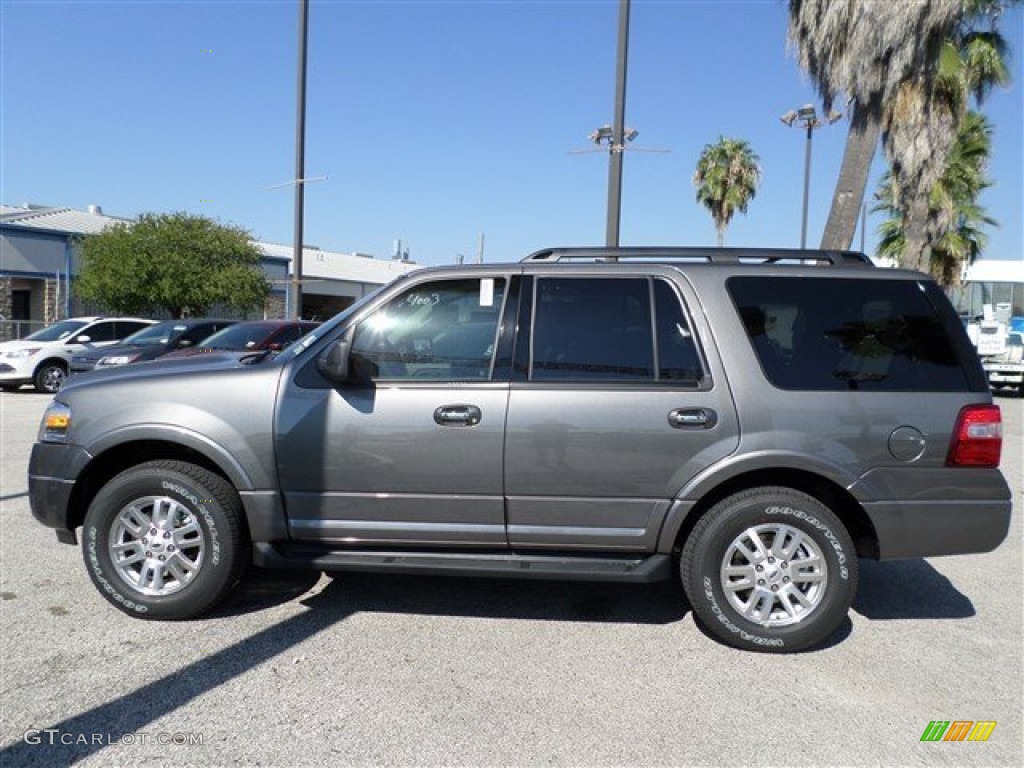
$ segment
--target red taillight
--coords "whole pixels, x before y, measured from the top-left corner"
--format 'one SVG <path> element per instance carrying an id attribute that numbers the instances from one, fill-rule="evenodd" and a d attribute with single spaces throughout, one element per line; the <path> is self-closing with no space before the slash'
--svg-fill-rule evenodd
<path id="1" fill-rule="evenodd" d="M 998 467 L 1000 458 L 1002 442 L 1002 429 L 1000 408 L 995 405 L 971 405 L 963 407 L 958 416 L 946 464 L 952 466 Z"/>

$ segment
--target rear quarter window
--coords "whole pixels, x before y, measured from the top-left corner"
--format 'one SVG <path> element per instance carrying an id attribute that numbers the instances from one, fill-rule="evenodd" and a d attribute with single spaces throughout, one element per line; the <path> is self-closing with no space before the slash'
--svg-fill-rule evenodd
<path id="1" fill-rule="evenodd" d="M 923 283 L 904 280 L 850 279 L 802 277 L 733 277 L 726 284 L 754 352 L 768 380 L 778 388 L 794 390 L 935 391 L 962 391 L 972 389 L 948 330 Z"/>

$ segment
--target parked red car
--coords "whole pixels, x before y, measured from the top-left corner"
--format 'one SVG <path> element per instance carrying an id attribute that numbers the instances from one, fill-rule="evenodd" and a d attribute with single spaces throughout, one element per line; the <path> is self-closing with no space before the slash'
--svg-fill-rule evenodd
<path id="1" fill-rule="evenodd" d="M 264 320 L 239 322 L 210 336 L 194 347 L 175 351 L 162 356 L 159 360 L 165 360 L 191 356 L 222 350 L 237 351 L 258 351 L 265 350 L 280 351 L 317 327 L 320 323 L 305 321 Z"/>

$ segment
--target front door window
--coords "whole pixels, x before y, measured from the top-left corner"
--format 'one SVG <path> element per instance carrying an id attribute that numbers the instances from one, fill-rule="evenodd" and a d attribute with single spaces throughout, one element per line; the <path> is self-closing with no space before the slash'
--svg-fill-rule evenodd
<path id="1" fill-rule="evenodd" d="M 357 327 L 352 341 L 352 363 L 358 376 L 369 379 L 460 380 L 488 380 L 490 376 L 506 282 L 503 278 L 480 278 L 441 281 L 417 285 L 400 294 L 375 312 Z"/>

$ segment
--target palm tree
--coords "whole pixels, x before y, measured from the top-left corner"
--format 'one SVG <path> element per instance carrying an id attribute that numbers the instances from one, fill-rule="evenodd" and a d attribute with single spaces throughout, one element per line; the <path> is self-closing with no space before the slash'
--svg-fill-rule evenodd
<path id="1" fill-rule="evenodd" d="M 890 165 L 897 204 L 903 213 L 905 255 L 911 267 L 928 268 L 929 246 L 940 227 L 931 219 L 930 194 L 943 171 L 944 161 L 956 137 L 970 95 L 981 100 L 994 85 L 1007 83 L 1006 45 L 996 29 L 996 22 L 1003 8 L 1020 0 L 903 0 L 896 2 L 790 0 L 790 37 L 802 65 L 814 79 L 828 109 L 838 92 L 845 93 L 853 102 L 851 128 L 830 215 L 822 241 L 822 248 L 849 248 L 880 131 Z"/>
<path id="2" fill-rule="evenodd" d="M 1010 79 L 1006 63 L 1007 45 L 995 26 L 1004 4 L 1001 0 L 963 0 L 963 14 L 937 53 L 930 93 L 919 82 L 907 82 L 900 87 L 883 136 L 883 142 L 895 184 L 896 199 L 904 219 L 905 238 L 904 265 L 928 271 L 932 256 L 948 259 L 949 254 L 934 250 L 940 239 L 948 237 L 950 222 L 948 210 L 934 205 L 933 197 L 947 168 L 946 161 L 965 129 L 976 134 L 981 127 L 968 125 L 968 102 L 973 98 L 978 105 L 996 85 L 1007 85 Z M 990 153 L 990 138 L 984 142 L 984 160 Z"/>
<path id="3" fill-rule="evenodd" d="M 931 191 L 929 199 L 929 220 L 932 224 L 930 272 L 945 286 L 958 284 L 964 265 L 972 263 L 983 250 L 987 240 L 983 227 L 996 224 L 978 203 L 980 192 L 992 185 L 985 172 L 991 149 L 992 126 L 982 114 L 972 111 L 967 114 L 946 161 L 942 175 Z M 907 238 L 905 215 L 897 203 L 898 193 L 891 174 L 887 173 L 881 181 L 876 198 L 880 201 L 872 210 L 888 212 L 889 217 L 880 228 L 881 237 L 876 255 L 891 258 L 906 266 Z"/>
<path id="4" fill-rule="evenodd" d="M 867 2 L 863 0 L 789 0 L 789 38 L 801 65 L 810 75 L 823 99 L 825 111 L 831 110 L 834 98 L 844 93 L 850 101 L 851 124 L 839 177 L 821 245 L 824 249 L 848 249 L 852 241 L 877 142 L 888 110 L 902 83 L 927 77 L 934 53 L 950 33 L 962 10 L 961 0 L 904 0 L 900 2 Z"/>
<path id="5" fill-rule="evenodd" d="M 705 146 L 699 160 L 692 180 L 697 190 L 696 199 L 709 210 L 715 223 L 718 246 L 723 247 L 726 230 L 735 212 L 746 213 L 749 201 L 755 197 L 761 174 L 759 159 L 747 141 L 736 139 L 728 139 L 720 136 L 719 141 Z"/>

